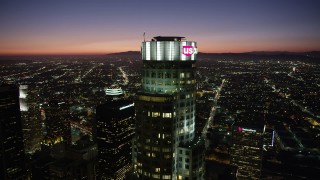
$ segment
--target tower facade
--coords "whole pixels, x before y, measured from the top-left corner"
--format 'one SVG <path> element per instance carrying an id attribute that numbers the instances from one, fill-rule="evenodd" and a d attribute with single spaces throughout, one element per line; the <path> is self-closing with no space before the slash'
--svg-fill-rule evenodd
<path id="1" fill-rule="evenodd" d="M 21 115 L 20 111 L 19 102 L 19 88 L 15 86 L 9 85 L 0 85 L 0 147 L 0 178 L 5 180 L 10 179 L 25 179 L 25 168 L 24 149 L 22 129 Z"/>
<path id="2" fill-rule="evenodd" d="M 151 41 L 143 42 L 141 49 L 143 63 L 142 76 L 142 88 L 138 95 L 135 103 L 136 111 L 135 136 L 133 140 L 133 165 L 134 174 L 140 179 L 187 179 L 183 177 L 191 178 L 192 173 L 186 168 L 179 166 L 179 147 L 189 144 L 194 141 L 195 133 L 195 93 L 196 89 L 195 82 L 195 67 L 197 48 L 197 43 L 192 41 L 183 41 L 184 37 L 165 37 L 157 36 Z"/>

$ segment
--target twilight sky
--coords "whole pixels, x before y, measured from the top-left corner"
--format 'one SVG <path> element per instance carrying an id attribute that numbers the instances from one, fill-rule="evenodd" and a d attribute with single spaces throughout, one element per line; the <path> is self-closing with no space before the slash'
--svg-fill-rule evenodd
<path id="1" fill-rule="evenodd" d="M 146 40 L 150 40 L 153 36 L 162 35 L 170 35 L 185 36 L 188 40 L 197 41 L 199 52 L 236 52 L 259 51 L 305 51 L 320 50 L 320 0 L 314 0 L 178 0 L 69 0 L 27 0 L 0 0 L 0 55 L 62 54 L 101 54 L 133 50 L 139 51 L 144 31 L 146 32 Z"/>

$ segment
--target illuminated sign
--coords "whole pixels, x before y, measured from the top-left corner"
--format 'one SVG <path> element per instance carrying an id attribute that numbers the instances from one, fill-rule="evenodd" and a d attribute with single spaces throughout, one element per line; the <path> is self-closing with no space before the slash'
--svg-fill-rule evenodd
<path id="1" fill-rule="evenodd" d="M 190 56 L 195 53 L 197 53 L 196 47 L 195 49 L 193 46 L 182 46 L 182 54 L 184 54 L 186 56 Z"/>
<path id="2" fill-rule="evenodd" d="M 141 48 L 142 60 L 152 60 L 163 61 L 161 60 L 170 61 L 187 61 L 192 60 L 190 61 L 196 60 L 196 55 L 198 52 L 196 42 L 190 41 L 152 41 L 148 42 L 143 42 Z"/>
<path id="3" fill-rule="evenodd" d="M 242 128 L 242 131 L 252 132 L 256 132 L 256 130 L 244 128 Z"/>
<path id="4" fill-rule="evenodd" d="M 236 129 L 240 132 L 244 131 L 247 132 L 255 132 L 257 131 L 253 129 L 241 128 L 243 127 L 239 127 Z"/>
<path id="5" fill-rule="evenodd" d="M 134 106 L 134 103 L 130 104 L 126 106 L 120 107 L 119 110 L 121 110 Z"/>

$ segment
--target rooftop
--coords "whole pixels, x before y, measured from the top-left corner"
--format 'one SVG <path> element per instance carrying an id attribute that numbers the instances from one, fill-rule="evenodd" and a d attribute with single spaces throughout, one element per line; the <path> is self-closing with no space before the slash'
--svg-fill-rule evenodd
<path id="1" fill-rule="evenodd" d="M 0 92 L 3 92 L 14 91 L 18 90 L 18 87 L 16 85 L 10 84 L 0 84 Z"/>
<path id="2" fill-rule="evenodd" d="M 123 108 L 134 106 L 134 105 L 133 101 L 122 99 L 120 99 L 118 100 L 105 102 L 105 103 L 98 106 L 97 109 L 101 109 L 102 108 L 104 110 L 118 110 L 122 108 L 125 109 Z"/>
<path id="3" fill-rule="evenodd" d="M 157 37 L 153 37 L 152 41 L 180 41 L 184 39 L 185 39 L 185 37 L 175 36 L 155 36 Z"/>
<path id="4" fill-rule="evenodd" d="M 197 136 L 199 137 L 196 137 L 191 141 L 187 143 L 181 143 L 179 146 L 179 147 L 184 148 L 196 149 L 197 148 L 202 148 L 203 145 L 204 147 L 204 141 L 201 136 Z"/>

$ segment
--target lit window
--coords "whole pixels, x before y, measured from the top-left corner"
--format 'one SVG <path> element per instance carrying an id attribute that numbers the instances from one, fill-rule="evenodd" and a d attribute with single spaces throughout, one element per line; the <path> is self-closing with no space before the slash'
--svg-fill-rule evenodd
<path id="1" fill-rule="evenodd" d="M 163 118 L 171 118 L 172 117 L 172 113 L 163 113 Z"/>
<path id="2" fill-rule="evenodd" d="M 152 117 L 159 117 L 160 116 L 160 112 L 152 112 Z"/>
<path id="3" fill-rule="evenodd" d="M 165 179 L 171 179 L 171 175 L 162 175 L 162 178 Z"/>
<path id="4" fill-rule="evenodd" d="M 185 174 L 187 176 L 190 174 L 188 169 L 187 171 L 186 169 Z"/>
<path id="5" fill-rule="evenodd" d="M 163 148 L 162 151 L 165 152 L 170 152 L 170 149 L 168 148 Z"/>
<path id="6" fill-rule="evenodd" d="M 155 168 L 155 172 L 160 172 L 160 168 Z"/>
<path id="7" fill-rule="evenodd" d="M 152 177 L 156 179 L 160 179 L 160 175 L 158 174 L 153 174 Z"/>

